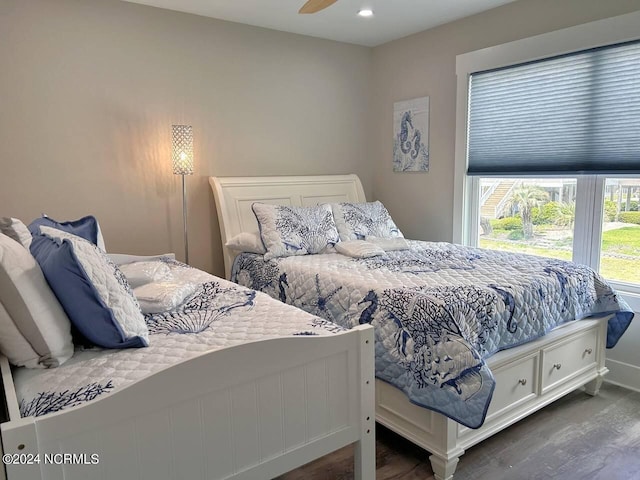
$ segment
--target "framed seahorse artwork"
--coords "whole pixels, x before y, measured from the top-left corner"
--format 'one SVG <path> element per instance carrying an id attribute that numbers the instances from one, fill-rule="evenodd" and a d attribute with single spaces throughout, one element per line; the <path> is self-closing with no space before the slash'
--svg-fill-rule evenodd
<path id="1" fill-rule="evenodd" d="M 422 97 L 394 103 L 394 119 L 393 172 L 429 172 L 429 146 L 428 142 L 429 122 L 429 97 Z"/>

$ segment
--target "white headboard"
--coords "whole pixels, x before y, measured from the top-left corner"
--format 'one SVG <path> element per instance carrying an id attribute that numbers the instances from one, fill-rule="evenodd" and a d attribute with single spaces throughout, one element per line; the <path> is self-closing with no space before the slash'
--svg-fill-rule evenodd
<path id="1" fill-rule="evenodd" d="M 366 202 L 365 195 L 359 178 L 355 174 L 344 175 L 296 176 L 242 177 L 210 177 L 209 181 L 215 198 L 218 218 L 220 226 L 226 277 L 230 279 L 231 267 L 236 254 L 224 246 L 230 239 L 242 232 L 258 232 L 258 226 L 251 205 L 255 202 L 297 206 L 310 206 L 323 203 L 352 202 Z"/>

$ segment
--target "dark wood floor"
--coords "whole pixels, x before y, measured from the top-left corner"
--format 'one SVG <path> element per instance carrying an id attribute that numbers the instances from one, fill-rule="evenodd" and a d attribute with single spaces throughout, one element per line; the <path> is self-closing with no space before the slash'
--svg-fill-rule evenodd
<path id="1" fill-rule="evenodd" d="M 454 476 L 454 480 L 528 480 L 539 479 L 584 480 L 588 479 L 625 480 L 640 479 L 640 393 L 605 384 L 596 398 L 579 391 L 574 392 L 468 450 L 461 458 Z M 427 453 L 385 428 L 377 425 L 377 480 L 432 480 L 433 476 Z M 277 480 L 353 480 L 353 447 L 347 447 L 278 478 Z"/>

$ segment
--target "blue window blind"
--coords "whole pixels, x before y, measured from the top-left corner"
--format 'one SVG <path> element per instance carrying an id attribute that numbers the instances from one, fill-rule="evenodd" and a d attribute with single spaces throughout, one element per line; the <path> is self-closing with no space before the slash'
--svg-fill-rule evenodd
<path id="1" fill-rule="evenodd" d="M 640 173 L 640 40 L 583 51 L 500 69 L 471 74 L 468 143 L 468 174 L 485 176 L 498 175 L 538 175 L 614 173 Z"/>

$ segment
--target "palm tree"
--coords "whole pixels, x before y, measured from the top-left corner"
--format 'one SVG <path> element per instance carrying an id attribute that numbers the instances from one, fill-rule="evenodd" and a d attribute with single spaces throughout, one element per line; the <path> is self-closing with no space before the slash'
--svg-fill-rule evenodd
<path id="1" fill-rule="evenodd" d="M 521 215 L 523 226 L 523 234 L 525 239 L 530 239 L 533 235 L 532 208 L 539 207 L 549 199 L 548 193 L 539 187 L 528 185 L 523 185 L 514 192 L 510 200 L 510 205 L 512 209 L 516 209 Z"/>
<path id="2" fill-rule="evenodd" d="M 559 226 L 564 226 L 572 228 L 574 224 L 575 220 L 575 202 L 570 202 L 568 203 L 563 203 L 558 206 L 557 213 L 554 223 Z"/>

